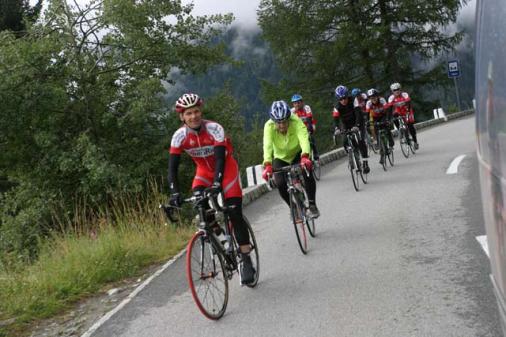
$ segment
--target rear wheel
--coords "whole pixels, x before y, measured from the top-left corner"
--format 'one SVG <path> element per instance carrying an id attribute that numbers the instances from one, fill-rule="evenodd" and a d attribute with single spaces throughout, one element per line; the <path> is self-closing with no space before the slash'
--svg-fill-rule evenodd
<path id="1" fill-rule="evenodd" d="M 290 206 L 292 221 L 293 222 L 296 235 L 299 246 L 303 254 L 307 254 L 308 248 L 306 230 L 305 232 L 304 213 L 304 209 L 302 203 L 301 196 L 298 195 L 299 192 L 290 192 Z"/>
<path id="2" fill-rule="evenodd" d="M 203 232 L 197 232 L 190 240 L 187 247 L 186 260 L 187 277 L 192 296 L 197 306 L 203 315 L 210 319 L 216 320 L 222 317 L 225 312 L 228 301 L 228 280 L 224 265 L 223 256 L 216 251 L 209 238 L 205 236 Z"/>

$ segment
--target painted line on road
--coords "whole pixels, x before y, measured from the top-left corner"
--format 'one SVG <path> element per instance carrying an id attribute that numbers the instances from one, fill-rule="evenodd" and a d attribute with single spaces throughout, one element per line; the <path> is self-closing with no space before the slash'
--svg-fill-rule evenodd
<path id="1" fill-rule="evenodd" d="M 482 248 L 486 254 L 489 259 L 490 257 L 488 247 L 488 243 L 486 234 L 481 236 L 477 236 L 476 239 L 480 244 Z"/>
<path id="2" fill-rule="evenodd" d="M 166 263 L 158 270 L 152 275 L 148 278 L 131 293 L 117 306 L 113 309 L 108 312 L 101 318 L 90 327 L 86 332 L 81 335 L 81 337 L 89 337 L 115 314 L 128 304 L 133 298 L 158 276 L 164 271 L 180 257 L 187 251 L 184 249 Z"/>
<path id="3" fill-rule="evenodd" d="M 454 174 L 458 173 L 458 167 L 459 165 L 466 155 L 459 155 L 461 156 L 457 156 L 451 163 L 446 172 L 446 174 Z"/>

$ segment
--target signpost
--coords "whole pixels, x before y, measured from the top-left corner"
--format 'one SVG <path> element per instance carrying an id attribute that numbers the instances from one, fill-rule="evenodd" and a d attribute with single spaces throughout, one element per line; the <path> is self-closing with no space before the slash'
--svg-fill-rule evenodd
<path id="1" fill-rule="evenodd" d="M 457 100 L 457 104 L 459 111 L 462 111 L 461 107 L 460 102 L 459 92 L 457 82 L 457 78 L 460 77 L 460 72 L 459 61 L 457 60 L 450 60 L 452 61 L 448 61 L 448 76 L 449 78 L 453 78 L 455 87 Z"/>

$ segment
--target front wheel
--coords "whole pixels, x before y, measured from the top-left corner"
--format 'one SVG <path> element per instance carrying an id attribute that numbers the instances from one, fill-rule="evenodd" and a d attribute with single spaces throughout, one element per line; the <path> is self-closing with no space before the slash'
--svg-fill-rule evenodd
<path id="1" fill-rule="evenodd" d="M 349 156 L 349 168 L 354 188 L 357 192 L 359 191 L 358 168 L 357 170 L 358 167 L 353 154 L 354 150 L 352 147 L 348 154 Z"/>
<path id="2" fill-rule="evenodd" d="M 394 155 L 393 148 L 389 148 L 388 150 L 388 154 L 387 156 L 390 166 L 394 167 Z"/>
<path id="3" fill-rule="evenodd" d="M 405 128 L 400 128 L 399 131 L 399 135 L 400 147 L 403 154 L 405 158 L 408 158 L 410 154 L 410 142 Z"/>
<path id="4" fill-rule="evenodd" d="M 299 246 L 303 254 L 307 254 L 308 248 L 307 237 L 305 229 L 304 216 L 304 206 L 303 208 L 301 197 L 296 195 L 296 194 L 300 192 L 295 192 L 291 191 L 290 194 L 290 204 L 291 216 Z"/>
<path id="5" fill-rule="evenodd" d="M 198 232 L 193 235 L 187 246 L 186 261 L 186 267 L 187 277 L 192 296 L 197 306 L 203 315 L 212 320 L 216 320 L 222 317 L 225 312 L 228 301 L 228 280 L 224 265 L 223 257 L 215 248 L 208 237 L 202 232 Z"/>

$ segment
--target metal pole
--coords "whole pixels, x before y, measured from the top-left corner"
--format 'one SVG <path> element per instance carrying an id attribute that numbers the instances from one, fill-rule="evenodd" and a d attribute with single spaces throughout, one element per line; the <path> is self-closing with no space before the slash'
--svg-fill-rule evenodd
<path id="1" fill-rule="evenodd" d="M 457 83 L 457 77 L 453 77 L 454 81 L 455 89 L 456 91 L 457 105 L 459 111 L 462 111 L 461 106 L 460 100 L 459 91 Z"/>

